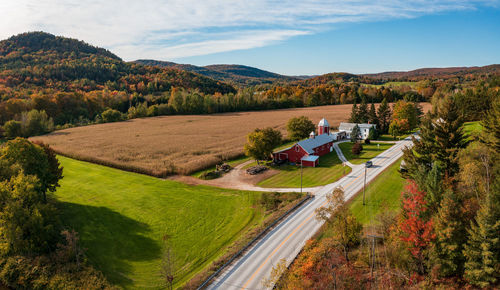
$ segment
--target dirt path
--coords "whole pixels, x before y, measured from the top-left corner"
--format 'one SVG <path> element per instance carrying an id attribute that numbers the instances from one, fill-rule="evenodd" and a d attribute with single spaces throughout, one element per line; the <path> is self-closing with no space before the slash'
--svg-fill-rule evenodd
<path id="1" fill-rule="evenodd" d="M 265 188 L 256 186 L 259 182 L 272 176 L 278 173 L 278 170 L 269 169 L 263 173 L 255 175 L 250 175 L 242 168 L 254 161 L 250 160 L 236 166 L 228 173 L 219 178 L 211 180 L 205 180 L 190 176 L 185 176 L 177 175 L 169 177 L 168 179 L 174 180 L 193 185 L 205 185 L 217 187 L 243 190 L 256 191 L 285 192 L 296 192 L 300 191 L 300 188 Z M 321 188 L 323 186 L 317 186 L 319 187 L 305 188 L 301 189 L 305 192 L 313 192 Z"/>

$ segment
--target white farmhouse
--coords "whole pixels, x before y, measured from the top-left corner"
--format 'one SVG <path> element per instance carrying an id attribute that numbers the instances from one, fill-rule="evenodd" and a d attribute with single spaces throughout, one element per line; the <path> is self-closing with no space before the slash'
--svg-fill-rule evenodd
<path id="1" fill-rule="evenodd" d="M 362 138 L 364 140 L 368 138 L 369 132 L 371 128 L 377 129 L 375 124 L 370 124 L 362 123 L 358 124 L 354 123 L 340 123 L 339 128 L 339 132 L 345 132 L 347 136 L 347 138 L 351 138 L 351 133 L 353 129 L 357 124 L 360 129 L 361 136 L 361 140 Z"/>

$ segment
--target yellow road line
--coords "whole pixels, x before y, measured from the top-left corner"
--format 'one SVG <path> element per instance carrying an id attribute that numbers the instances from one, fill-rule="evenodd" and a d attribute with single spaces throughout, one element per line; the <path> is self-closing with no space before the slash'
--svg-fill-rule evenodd
<path id="1" fill-rule="evenodd" d="M 280 244 L 265 260 L 252 275 L 242 287 L 241 289 L 245 289 L 248 284 L 254 279 L 257 274 L 261 269 L 271 258 L 293 235 L 308 221 L 315 215 L 314 211 L 310 216 L 294 229 Z M 359 178 L 365 174 L 361 174 L 350 182 L 349 184 L 343 188 L 347 188 Z M 320 207 L 322 207 L 326 205 L 327 201 L 323 202 Z M 397 151 L 389 156 L 389 158 L 395 155 Z"/>

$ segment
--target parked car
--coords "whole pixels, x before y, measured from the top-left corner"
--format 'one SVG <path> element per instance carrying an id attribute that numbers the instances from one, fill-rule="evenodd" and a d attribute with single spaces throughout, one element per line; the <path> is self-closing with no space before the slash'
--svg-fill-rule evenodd
<path id="1" fill-rule="evenodd" d="M 372 167 L 373 164 L 372 161 L 367 161 L 365 164 L 366 167 L 368 168 Z"/>

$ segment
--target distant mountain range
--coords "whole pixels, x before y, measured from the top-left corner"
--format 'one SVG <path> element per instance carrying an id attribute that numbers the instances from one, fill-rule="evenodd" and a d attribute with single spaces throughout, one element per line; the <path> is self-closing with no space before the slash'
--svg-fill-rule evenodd
<path id="1" fill-rule="evenodd" d="M 423 68 L 410 71 L 398 71 L 386 72 L 370 74 L 365 74 L 361 75 L 361 76 L 384 80 L 392 80 L 392 79 L 401 81 L 406 80 L 419 80 L 429 78 L 447 78 L 460 76 L 464 76 L 474 74 L 500 74 L 500 64 L 494 64 L 492 65 L 483 66 L 479 67 L 478 66 L 468 67 L 457 67 L 435 68 Z"/>
<path id="2" fill-rule="evenodd" d="M 133 62 L 138 63 L 138 64 L 168 68 L 173 68 L 196 73 L 213 78 L 214 79 L 226 82 L 233 83 L 240 85 L 254 85 L 279 82 L 287 82 L 296 81 L 309 77 L 307 76 L 286 76 L 275 73 L 248 66 L 231 64 L 223 64 L 203 66 L 197 66 L 189 64 L 180 64 L 172 62 L 164 61 L 140 59 Z"/>
<path id="3" fill-rule="evenodd" d="M 354 81 L 364 83 L 381 83 L 389 81 L 417 81 L 425 79 L 446 79 L 454 77 L 463 77 L 471 75 L 500 74 L 500 64 L 496 64 L 479 67 L 458 67 L 436 68 L 425 68 L 408 71 L 391 71 L 378 73 L 362 74 L 354 74 L 342 72 L 336 73 L 331 73 L 315 76 L 288 76 L 278 74 L 248 66 L 223 64 L 203 66 L 197 66 L 189 64 L 180 64 L 166 61 L 150 60 L 141 60 L 133 61 L 141 65 L 156 66 L 166 68 L 172 68 L 197 73 L 218 80 L 242 86 L 276 83 L 294 83 L 306 85 L 316 85 L 325 84 L 333 82 L 349 82 Z"/>

